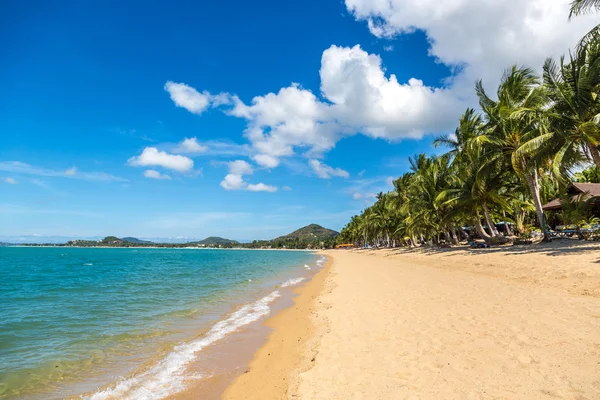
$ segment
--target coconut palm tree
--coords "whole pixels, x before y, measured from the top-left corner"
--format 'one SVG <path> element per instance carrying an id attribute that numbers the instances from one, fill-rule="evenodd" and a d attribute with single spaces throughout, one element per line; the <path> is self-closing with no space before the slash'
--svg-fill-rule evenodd
<path id="1" fill-rule="evenodd" d="M 588 44 L 578 48 L 575 55 L 570 55 L 570 63 L 565 63 L 565 58 L 561 57 L 559 66 L 549 57 L 544 64 L 544 84 L 550 103 L 548 114 L 550 121 L 550 131 L 544 140 L 554 148 L 555 153 L 553 167 L 558 177 L 571 167 L 586 158 L 590 159 L 600 169 L 600 99 L 598 95 L 600 84 L 600 52 L 596 44 Z"/>
<path id="2" fill-rule="evenodd" d="M 600 10 L 600 0 L 574 0 L 571 2 L 569 18 L 586 13 Z"/>
<path id="3" fill-rule="evenodd" d="M 476 85 L 476 90 L 486 121 L 486 139 L 494 150 L 490 155 L 489 162 L 493 163 L 504 162 L 511 166 L 515 174 L 527 184 L 534 202 L 539 223 L 547 239 L 547 227 L 539 192 L 539 172 L 542 162 L 550 156 L 543 151 L 539 143 L 544 143 L 548 133 L 548 123 L 545 113 L 547 99 L 539 79 L 531 69 L 523 67 L 514 66 L 505 71 L 497 91 L 498 100 L 492 100 L 486 93 L 480 80 Z"/>

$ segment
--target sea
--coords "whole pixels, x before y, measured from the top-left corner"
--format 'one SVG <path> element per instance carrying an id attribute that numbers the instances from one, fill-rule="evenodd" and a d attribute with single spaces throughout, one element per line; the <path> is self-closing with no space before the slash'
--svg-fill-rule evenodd
<path id="1" fill-rule="evenodd" d="M 308 251 L 288 251 L 131 248 L 9 247 L 0 247 L 0 399 L 53 399 L 76 398 L 95 400 L 116 399 L 162 399 L 173 395 L 212 376 L 218 362 L 218 352 L 204 357 L 211 348 L 268 317 L 277 303 L 292 295 L 292 288 L 310 278 L 324 264 L 324 257 Z M 237 346 L 244 345 L 242 337 L 237 339 Z"/>

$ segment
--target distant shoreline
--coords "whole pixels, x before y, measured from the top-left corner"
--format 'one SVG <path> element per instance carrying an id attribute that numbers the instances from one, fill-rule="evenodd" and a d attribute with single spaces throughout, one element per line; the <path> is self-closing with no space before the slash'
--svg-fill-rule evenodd
<path id="1" fill-rule="evenodd" d="M 1 247 L 42 248 L 79 248 L 102 249 L 157 249 L 180 250 L 237 250 L 266 251 L 293 251 L 316 252 L 321 251 L 321 249 L 295 249 L 273 248 L 268 249 L 266 248 L 245 248 L 241 247 L 229 248 L 207 247 L 177 247 L 155 246 L 135 246 L 131 247 L 117 246 L 77 246 L 55 245 L 40 245 L 18 244 L 13 245 L 3 246 Z"/>

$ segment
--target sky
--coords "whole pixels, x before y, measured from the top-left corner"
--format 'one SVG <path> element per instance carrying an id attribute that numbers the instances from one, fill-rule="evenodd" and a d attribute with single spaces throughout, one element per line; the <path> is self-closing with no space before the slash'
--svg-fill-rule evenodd
<path id="1" fill-rule="evenodd" d="M 182 241 L 214 235 L 240 240 L 269 239 L 313 222 L 339 231 L 352 215 L 374 202 L 375 195 L 392 189 L 391 180 L 408 171 L 408 157 L 423 152 L 430 154 L 444 152 L 430 145 L 436 136 L 453 132 L 460 114 L 468 107 L 477 107 L 473 86 L 478 78 L 492 94 L 505 68 L 517 63 L 539 70 L 546 57 L 564 55 L 600 18 L 592 14 L 568 21 L 568 0 L 385 0 L 320 0 L 199 2 L 195 1 L 24 1 L 4 3 L 0 19 L 0 88 L 0 241 L 53 241 L 68 238 L 95 238 L 110 235 Z"/>

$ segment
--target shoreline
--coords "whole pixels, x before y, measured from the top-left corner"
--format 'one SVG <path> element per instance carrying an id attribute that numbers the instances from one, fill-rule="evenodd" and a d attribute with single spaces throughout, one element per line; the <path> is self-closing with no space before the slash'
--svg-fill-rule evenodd
<path id="1" fill-rule="evenodd" d="M 295 295 L 292 305 L 274 314 L 262 323 L 271 330 L 267 340 L 255 353 L 246 370 L 235 378 L 222 394 L 221 398 L 225 400 L 244 400 L 283 399 L 296 391 L 300 382 L 297 378 L 300 373 L 310 368 L 316 354 L 316 344 L 314 340 L 317 327 L 312 317 L 320 295 L 326 287 L 331 271 L 333 260 L 331 256 L 324 252 L 318 252 L 320 256 L 326 256 L 327 260 L 322 268 L 307 282 L 293 290 Z"/>
<path id="2" fill-rule="evenodd" d="M 292 300 L 294 288 L 307 282 L 322 269 L 324 258 L 310 253 L 290 257 L 302 261 L 281 269 L 275 273 L 247 280 L 254 282 L 244 290 L 245 280 L 240 285 L 241 289 L 219 300 L 219 309 L 208 308 L 192 318 L 180 318 L 170 334 L 176 340 L 150 340 L 147 348 L 133 356 L 126 355 L 122 358 L 114 357 L 111 369 L 100 364 L 93 370 L 68 376 L 53 389 L 39 388 L 28 389 L 23 395 L 29 398 L 136 398 L 144 386 L 162 398 L 175 398 L 181 389 L 185 390 L 189 386 L 195 386 L 199 382 L 207 388 L 214 386 L 209 380 L 218 375 L 227 375 L 234 370 L 245 367 L 258 347 L 266 340 L 269 328 L 263 327 L 262 322 L 282 309 L 293 304 Z M 275 256 L 274 252 L 273 257 L 265 255 L 258 259 L 288 260 Z M 174 375 L 172 379 L 163 380 L 161 369 L 165 375 Z M 242 255 L 236 258 L 249 260 L 250 253 L 246 257 Z M 247 352 L 247 360 L 240 356 L 241 352 Z M 167 372 L 173 366 L 175 370 Z M 245 344 L 242 349 L 240 342 Z"/>
<path id="3" fill-rule="evenodd" d="M 525 248 L 472 251 L 468 249 L 436 250 L 427 249 L 339 250 L 320 252 L 328 258 L 327 268 L 312 289 L 297 289 L 299 303 L 267 320 L 266 324 L 273 329 L 266 342 L 255 354 L 248 372 L 237 377 L 222 396 L 225 400 L 260 399 L 299 399 L 322 400 L 404 398 L 480 399 L 493 398 L 543 399 L 566 398 L 592 399 L 600 396 L 598 373 L 600 318 L 600 244 L 557 244 Z"/>

